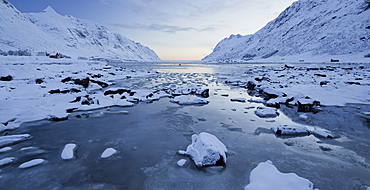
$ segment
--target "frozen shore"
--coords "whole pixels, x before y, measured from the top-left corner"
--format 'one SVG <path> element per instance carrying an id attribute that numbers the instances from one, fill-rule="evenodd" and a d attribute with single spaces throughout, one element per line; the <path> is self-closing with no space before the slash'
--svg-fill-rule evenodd
<path id="1" fill-rule="evenodd" d="M 337 167 L 344 166 L 346 172 L 351 165 L 361 168 L 361 178 L 369 165 L 366 141 L 368 132 L 362 121 L 353 121 L 353 127 L 343 128 L 358 117 L 364 118 L 368 117 L 369 108 L 369 64 L 309 65 L 302 64 L 286 65 L 260 64 L 180 66 L 177 64 L 170 67 L 173 71 L 169 72 L 160 65 L 141 66 L 109 65 L 105 63 L 68 62 L 40 63 L 16 63 L 1 63 L 0 77 L 11 76 L 11 80 L 0 81 L 0 113 L 0 128 L 4 136 L 20 133 L 33 135 L 32 140 L 16 142 L 4 145 L 0 154 L 3 164 L 7 167 L 20 166 L 27 168 L 24 172 L 51 167 L 55 164 L 80 170 L 82 165 L 86 164 L 98 171 L 105 167 L 120 174 L 114 166 L 118 168 L 131 166 L 136 168 L 137 162 L 152 163 L 141 168 L 148 177 L 144 187 L 163 188 L 157 181 L 162 181 L 167 176 L 173 176 L 165 183 L 176 183 L 184 185 L 183 180 L 194 180 L 192 184 L 195 190 L 201 187 L 213 187 L 221 183 L 225 188 L 234 187 L 232 183 L 238 180 L 239 188 L 246 187 L 248 178 L 256 164 L 271 159 L 275 166 L 285 173 L 296 173 L 322 189 L 328 177 L 321 176 L 326 180 L 316 178 L 312 168 L 318 169 L 310 159 L 315 158 L 322 159 L 327 169 L 336 170 L 331 164 Z M 227 167 L 220 169 L 216 167 L 205 168 L 198 171 L 193 163 L 176 155 L 175 150 L 186 148 L 187 142 L 191 143 L 190 136 L 204 131 L 213 133 L 224 143 L 228 150 Z M 281 126 L 291 130 L 298 130 L 297 123 L 307 126 L 312 134 L 304 132 L 306 136 L 287 136 L 274 135 L 271 128 Z M 32 126 L 25 131 L 19 128 L 20 124 L 44 119 L 64 122 L 55 122 L 51 128 L 47 123 L 34 132 Z M 342 124 L 333 126 L 329 121 L 339 119 L 331 117 L 335 110 L 346 110 L 350 108 L 351 113 L 344 117 Z M 205 171 L 207 176 L 215 180 L 209 184 L 202 181 Z M 16 151 L 25 147 L 37 147 L 23 152 L 21 157 Z M 120 108 L 135 105 L 141 102 L 151 103 L 156 100 L 160 101 L 153 104 L 142 104 L 131 108 Z M 340 134 L 341 138 L 333 140 L 327 135 Z M 368 186 L 368 181 L 361 181 L 362 187 Z M 153 156 L 157 149 L 161 149 L 161 154 Z M 77 146 L 62 148 L 71 143 Z M 309 106 L 299 108 L 299 103 Z M 229 179 L 230 183 L 221 181 L 225 178 Z M 355 145 L 349 141 L 362 142 Z M 305 168 L 295 169 L 302 164 Z M 99 172 L 93 171 L 94 175 L 99 176 Z M 334 157 L 338 164 L 332 163 Z M 142 139 L 153 139 L 151 142 Z M 64 159 L 70 160 L 59 163 Z"/>

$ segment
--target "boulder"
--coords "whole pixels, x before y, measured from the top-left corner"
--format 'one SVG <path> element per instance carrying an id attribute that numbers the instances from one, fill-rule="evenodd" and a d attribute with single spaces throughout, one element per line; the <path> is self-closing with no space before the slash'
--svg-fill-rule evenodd
<path id="1" fill-rule="evenodd" d="M 215 136 L 211 134 L 204 132 L 203 132 L 198 135 L 196 134 L 192 135 L 192 142 L 187 148 L 186 152 L 182 151 L 184 153 L 192 158 L 194 162 L 198 167 L 209 166 L 219 165 L 222 166 L 226 164 L 226 157 L 227 149 L 225 145 Z"/>
<path id="2" fill-rule="evenodd" d="M 270 129 L 273 130 L 275 134 L 280 135 L 309 135 L 310 133 L 310 132 L 307 128 L 303 126 L 289 125 L 279 125 L 278 127 L 274 127 Z"/>

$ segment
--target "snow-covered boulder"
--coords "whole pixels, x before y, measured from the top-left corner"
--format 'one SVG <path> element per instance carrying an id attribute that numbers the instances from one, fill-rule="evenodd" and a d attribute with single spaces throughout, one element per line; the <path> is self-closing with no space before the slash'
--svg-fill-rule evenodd
<path id="1" fill-rule="evenodd" d="M 255 114 L 260 117 L 266 118 L 267 117 L 276 117 L 280 114 L 278 113 L 276 108 L 273 108 L 260 106 L 255 110 Z"/>
<path id="2" fill-rule="evenodd" d="M 273 164 L 269 159 L 268 161 L 259 163 L 257 167 L 253 169 L 250 175 L 250 183 L 246 186 L 245 186 L 244 190 L 274 190 L 278 189 L 289 190 L 319 190 L 314 188 L 313 183 L 307 179 L 301 177 L 294 173 L 281 173 Z"/>
<path id="3" fill-rule="evenodd" d="M 19 135 L 13 135 L 1 136 L 0 139 L 0 147 L 4 147 L 10 145 L 24 141 L 32 138 L 32 136 L 28 134 L 21 134 Z"/>
<path id="4" fill-rule="evenodd" d="M 197 134 L 192 135 L 192 142 L 187 148 L 186 152 L 184 151 L 179 151 L 180 154 L 185 154 L 190 156 L 198 167 L 207 166 L 218 165 L 222 165 L 226 164 L 226 157 L 227 149 L 225 145 L 215 136 L 211 134 L 205 132 L 201 132 L 198 136 Z"/>
<path id="5" fill-rule="evenodd" d="M 280 135 L 306 135 L 310 134 L 310 132 L 307 128 L 303 126 L 289 125 L 279 125 L 279 126 L 271 128 L 274 132 L 275 134 Z"/>
<path id="6" fill-rule="evenodd" d="M 76 144 L 70 143 L 68 144 L 66 144 L 61 154 L 61 158 L 64 160 L 70 160 L 74 158 L 74 152 L 77 146 Z"/>
<path id="7" fill-rule="evenodd" d="M 194 96 L 182 95 L 180 96 L 176 96 L 174 99 L 170 100 L 171 102 L 181 104 L 179 105 L 183 105 L 200 104 L 208 104 L 209 102 L 209 101 L 199 97 Z"/>

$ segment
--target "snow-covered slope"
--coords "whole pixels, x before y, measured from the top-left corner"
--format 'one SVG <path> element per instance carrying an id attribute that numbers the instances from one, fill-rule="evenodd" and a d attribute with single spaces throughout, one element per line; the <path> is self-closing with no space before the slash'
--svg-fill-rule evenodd
<path id="1" fill-rule="evenodd" d="M 300 0 L 295 2 L 281 13 L 277 18 L 270 22 L 264 27 L 252 35 L 243 36 L 239 35 L 232 35 L 219 42 L 212 53 L 204 58 L 205 61 L 249 60 L 266 59 L 276 57 L 282 58 L 292 56 L 302 55 L 314 57 L 334 57 L 342 55 L 364 58 L 365 55 L 370 54 L 370 14 L 369 3 L 365 3 L 365 0 Z"/>
<path id="2" fill-rule="evenodd" d="M 119 59 L 125 61 L 161 61 L 155 52 L 147 47 L 128 39 L 120 34 L 113 33 L 103 26 L 98 25 L 90 21 L 75 18 L 71 16 L 62 16 L 57 13 L 50 7 L 39 13 L 21 13 L 15 7 L 5 0 L 0 0 L 0 50 L 4 51 L 15 50 L 29 50 L 33 55 L 40 51 L 53 52 L 57 52 L 74 57 L 82 56 L 83 57 L 92 57 L 90 56 L 112 59 Z"/>

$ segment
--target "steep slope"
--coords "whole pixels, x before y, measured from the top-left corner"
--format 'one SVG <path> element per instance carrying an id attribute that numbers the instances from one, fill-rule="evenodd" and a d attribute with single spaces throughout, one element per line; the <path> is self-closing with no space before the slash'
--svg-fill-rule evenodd
<path id="1" fill-rule="evenodd" d="M 370 6 L 363 0 L 301 0 L 294 3 L 282 12 L 279 16 L 253 35 L 241 36 L 237 39 L 233 35 L 219 42 L 212 53 L 204 58 L 205 61 L 248 60 L 265 59 L 271 57 L 282 57 L 306 54 L 311 56 L 334 55 L 354 55 L 363 57 L 370 53 L 370 10 L 366 7 Z"/>
<path id="2" fill-rule="evenodd" d="M 74 57 L 82 56 L 83 57 L 97 57 L 111 59 L 117 59 L 125 61 L 161 61 L 154 51 L 147 47 L 128 39 L 120 34 L 111 33 L 108 29 L 103 26 L 98 25 L 90 21 L 75 18 L 71 16 L 62 16 L 57 13 L 50 7 L 39 13 L 30 13 L 24 14 L 20 12 L 6 0 L 0 0 L 0 50 L 6 51 L 11 50 L 29 50 L 34 54 L 39 51 L 57 52 Z"/>

